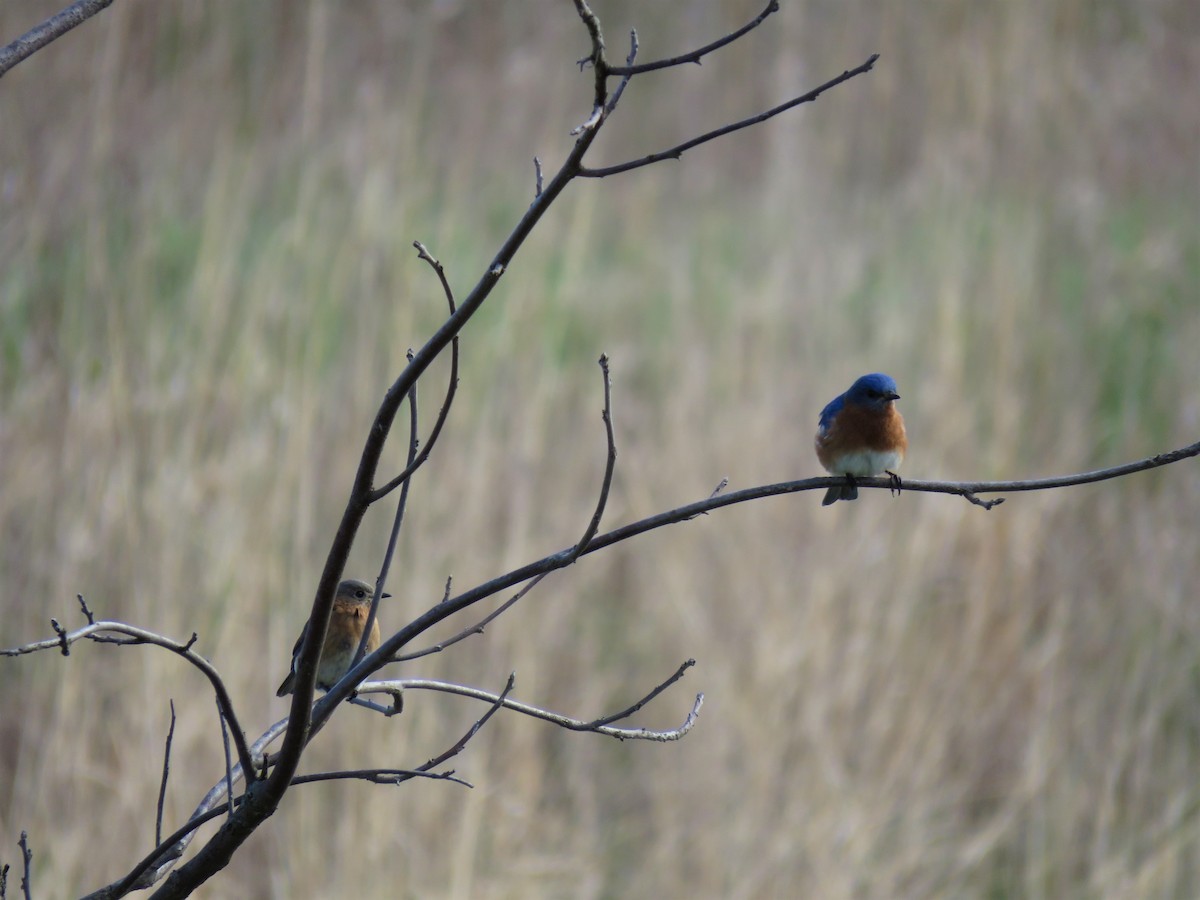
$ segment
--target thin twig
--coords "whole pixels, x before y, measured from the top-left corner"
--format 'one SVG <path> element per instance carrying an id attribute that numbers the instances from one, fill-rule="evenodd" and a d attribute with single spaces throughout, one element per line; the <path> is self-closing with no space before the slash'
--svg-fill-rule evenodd
<path id="1" fill-rule="evenodd" d="M 375 586 L 371 603 L 363 630 L 348 671 L 360 662 L 366 653 L 367 645 L 377 621 L 377 613 L 398 541 L 398 536 L 403 523 L 411 480 L 405 478 L 400 494 L 388 542 Z M 414 460 L 417 454 L 419 441 L 418 432 L 418 386 L 415 382 L 410 390 L 408 400 L 410 411 L 410 436 L 406 470 L 412 469 Z M 409 363 L 412 358 L 412 350 L 408 354 Z"/>
<path id="2" fill-rule="evenodd" d="M 634 66 L 630 63 L 623 67 L 608 67 L 609 74 L 615 76 L 631 76 L 661 69 L 693 63 L 698 65 L 703 57 L 737 40 L 750 31 L 757 27 L 772 14 L 779 10 L 778 0 L 770 0 L 765 9 L 753 20 L 739 29 L 703 47 L 682 55 Z"/>
<path id="3" fill-rule="evenodd" d="M 535 155 L 533 160 L 535 171 L 535 199 L 541 195 L 544 183 L 542 165 L 540 158 Z"/>
<path id="4" fill-rule="evenodd" d="M 19 848 L 21 849 L 23 861 L 23 871 L 21 883 L 21 889 L 25 900 L 31 900 L 32 889 L 31 882 L 31 864 L 33 855 L 28 843 L 27 832 L 22 830 L 19 841 Z"/>
<path id="5" fill-rule="evenodd" d="M 427 460 L 441 433 L 457 391 L 460 353 L 459 339 L 456 334 L 451 342 L 451 370 L 448 388 L 432 430 L 424 447 L 415 459 L 411 457 L 406 467 L 401 473 L 381 487 L 370 492 L 369 499 L 371 503 L 381 499 L 401 484 L 407 481 Z M 425 260 L 433 268 L 441 283 L 449 308 L 450 316 L 454 315 L 456 308 L 454 297 L 442 264 L 430 255 L 428 251 L 420 241 L 414 241 L 413 245 L 417 249 L 419 258 Z M 538 168 L 539 181 L 538 185 L 539 195 L 541 190 L 540 162 Z M 410 365 L 413 358 L 409 357 Z"/>
<path id="6" fill-rule="evenodd" d="M 79 0 L 41 23 L 4 47 L 0 49 L 0 77 L 19 63 L 110 5 L 113 0 Z"/>
<path id="7" fill-rule="evenodd" d="M 846 71 L 809 92 L 763 112 L 700 135 L 669 149 L 650 154 L 643 158 L 600 168 L 580 167 L 579 177 L 603 178 L 653 164 L 668 159 L 677 160 L 688 150 L 726 135 L 760 123 L 797 106 L 814 101 L 826 91 L 872 69 L 880 54 L 872 54 L 864 63 L 853 69 Z"/>
<path id="8" fill-rule="evenodd" d="M 639 700 L 622 711 L 599 718 L 574 730 L 593 731 L 601 727 L 627 718 L 635 714 L 643 708 L 666 689 L 681 679 L 687 670 L 696 664 L 695 660 L 689 658 L 667 679 L 659 684 Z"/>
<path id="9" fill-rule="evenodd" d="M 424 649 L 395 657 L 394 662 L 406 662 L 443 651 L 449 647 L 473 635 L 482 635 L 486 627 L 525 596 L 550 573 L 543 573 L 526 584 L 510 598 L 482 619 L 450 637 Z M 448 594 L 449 580 L 446 589 Z"/>
<path id="10" fill-rule="evenodd" d="M 498 695 L 492 695 L 492 706 L 480 718 L 476 720 L 464 735 L 453 745 L 445 751 L 418 767 L 418 771 L 429 771 L 461 752 L 469 742 L 496 712 L 501 708 L 505 706 L 508 696 L 515 687 L 515 673 L 510 673 L 503 691 Z"/>
<path id="11" fill-rule="evenodd" d="M 631 73 L 626 73 L 612 94 L 606 106 L 606 115 L 610 115 L 615 109 L 626 88 L 633 77 Z M 631 66 L 636 58 L 639 48 L 639 43 L 636 30 L 631 30 L 630 35 L 631 48 L 627 57 L 626 66 Z"/>
<path id="12" fill-rule="evenodd" d="M 95 620 L 94 616 L 85 599 L 82 594 L 77 594 L 77 599 L 81 607 L 81 609 L 89 624 L 94 624 Z"/>
<path id="13" fill-rule="evenodd" d="M 604 406 L 602 412 L 602 418 L 605 428 L 607 449 L 605 470 L 595 510 L 582 536 L 571 552 L 572 557 L 576 558 L 584 552 L 599 529 L 611 489 L 617 455 L 612 417 L 611 394 L 611 383 L 608 356 L 602 353 L 598 361 L 603 377 Z"/>
<path id="14" fill-rule="evenodd" d="M 229 729 L 218 704 L 218 714 L 222 737 L 224 754 L 225 770 L 226 794 L 230 800 L 229 811 L 231 818 L 233 811 L 233 784 L 232 763 L 230 751 Z"/>
<path id="15" fill-rule="evenodd" d="M 357 779 L 377 784 L 397 785 L 415 778 L 453 782 L 473 789 L 473 784 L 455 776 L 453 770 L 441 773 L 407 769 L 394 769 L 382 768 L 376 769 L 346 770 L 325 772 L 293 778 L 292 785 L 298 785 L 323 781 Z"/>
<path id="16" fill-rule="evenodd" d="M 165 743 L 162 773 L 156 811 L 155 836 L 155 842 L 156 846 L 162 843 L 162 823 L 166 791 L 168 782 L 170 767 L 170 758 L 176 721 L 176 717 L 173 699 L 170 699 L 170 724 Z"/>
<path id="17" fill-rule="evenodd" d="M 400 689 L 405 691 L 430 690 L 484 701 L 499 705 L 506 709 L 541 720 L 575 731 L 593 732 L 620 740 L 646 740 L 658 742 L 666 742 L 678 740 L 688 733 L 695 724 L 704 700 L 704 694 L 697 694 L 692 708 L 682 725 L 675 729 L 660 731 L 642 728 L 619 728 L 606 724 L 596 725 L 590 722 L 569 717 L 529 704 L 509 699 L 505 694 L 499 695 L 477 688 L 464 685 L 425 679 L 401 679 L 394 681 L 364 682 L 360 687 L 361 693 L 377 693 Z"/>

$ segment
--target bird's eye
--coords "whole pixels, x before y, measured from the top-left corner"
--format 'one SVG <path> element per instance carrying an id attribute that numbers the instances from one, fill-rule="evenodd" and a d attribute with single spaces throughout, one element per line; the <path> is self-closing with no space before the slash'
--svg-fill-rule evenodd
<path id="1" fill-rule="evenodd" d="M 360 589 L 356 589 L 356 597 L 359 599 L 364 599 L 366 595 L 364 590 Z"/>

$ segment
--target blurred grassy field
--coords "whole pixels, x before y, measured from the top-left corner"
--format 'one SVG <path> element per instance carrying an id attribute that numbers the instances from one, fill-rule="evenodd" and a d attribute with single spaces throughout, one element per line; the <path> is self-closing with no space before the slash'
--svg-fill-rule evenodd
<path id="1" fill-rule="evenodd" d="M 707 495 L 723 476 L 735 487 L 820 474 L 810 444 L 818 410 L 861 372 L 883 369 L 898 379 L 911 442 L 905 473 L 922 478 L 1034 477 L 1117 463 L 1195 441 L 1200 425 L 1200 8 L 1192 3 L 827 3 L 793 2 L 751 37 L 696 66 L 637 79 L 594 150 L 594 164 L 640 156 L 802 92 L 879 51 L 876 70 L 781 118 L 650 169 L 569 188 L 464 335 L 460 397 L 436 456 L 415 483 L 384 624 L 396 626 L 439 600 L 447 574 L 460 589 L 570 544 L 588 521 L 603 463 L 599 353 L 612 356 L 619 460 L 609 526 Z M 440 784 L 302 786 L 200 897 L 734 897 L 1200 897 L 1200 469 L 1192 462 L 1118 482 L 1011 499 L 989 514 L 952 497 L 874 493 L 827 510 L 809 493 L 721 512 L 591 557 L 550 579 L 481 637 L 396 671 L 499 688 L 515 669 L 518 698 L 588 718 L 625 706 L 691 656 L 699 665 L 638 719 L 652 728 L 678 725 L 699 689 L 708 696 L 697 730 L 676 745 L 620 744 L 503 715 L 454 764 L 475 790 Z M 287 711 L 272 695 L 305 612 L 371 417 L 386 385 L 444 315 L 437 282 L 409 245 L 422 239 L 465 293 L 532 196 L 534 154 L 553 171 L 590 106 L 585 35 L 568 3 L 121 3 L 10 72 L 0 94 L 0 646 L 46 637 L 50 615 L 77 626 L 76 592 L 100 614 L 197 641 L 225 677 L 252 736 Z M 71 654 L 0 660 L 0 859 L 15 863 L 20 830 L 30 831 L 37 896 L 73 896 L 120 875 L 149 849 L 169 697 L 180 713 L 166 822 L 173 829 L 223 768 L 214 704 L 201 677 L 163 652 L 84 645 Z M 418 765 L 451 743 L 482 710 L 457 699 L 411 695 L 399 721 L 348 708 L 316 742 L 304 768 Z M 761 0 L 642 4 L 596 0 L 615 57 L 636 25 L 645 61 L 703 44 L 754 16 Z M 369 578 L 385 544 L 389 510 L 372 512 L 351 570 Z M 0 4 L 0 34 L 11 40 L 59 3 Z M 447 372 L 441 366 L 421 385 L 428 424 Z"/>

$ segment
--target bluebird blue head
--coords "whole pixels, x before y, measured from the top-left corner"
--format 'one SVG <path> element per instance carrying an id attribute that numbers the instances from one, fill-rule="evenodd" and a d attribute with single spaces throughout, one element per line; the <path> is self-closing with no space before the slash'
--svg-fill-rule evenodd
<path id="1" fill-rule="evenodd" d="M 889 402 L 899 398 L 896 384 L 893 378 L 883 373 L 872 373 L 859 377 L 844 395 L 846 404 L 861 406 L 876 410 L 883 410 Z"/>

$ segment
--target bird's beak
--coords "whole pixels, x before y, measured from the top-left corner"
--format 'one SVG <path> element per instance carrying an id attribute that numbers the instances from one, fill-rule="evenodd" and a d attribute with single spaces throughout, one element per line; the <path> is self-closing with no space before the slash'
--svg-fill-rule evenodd
<path id="1" fill-rule="evenodd" d="M 893 401 L 900 398 L 899 394 L 893 391 L 888 391 L 885 395 L 889 401 Z"/>
<path id="2" fill-rule="evenodd" d="M 381 594 L 381 598 L 388 598 L 392 596 L 390 593 L 385 592 Z"/>

